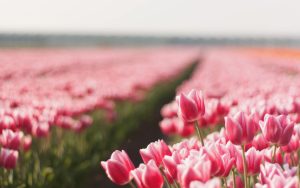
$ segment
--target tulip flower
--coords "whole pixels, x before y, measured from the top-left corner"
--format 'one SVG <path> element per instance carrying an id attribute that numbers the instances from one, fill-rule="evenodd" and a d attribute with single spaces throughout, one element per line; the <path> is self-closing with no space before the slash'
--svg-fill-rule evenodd
<path id="1" fill-rule="evenodd" d="M 125 151 L 119 151 L 117 150 L 113 152 L 110 159 L 106 161 L 102 161 L 101 164 L 107 175 L 111 181 L 119 185 L 124 185 L 128 183 L 132 180 L 132 175 L 131 177 L 130 171 L 134 169 L 134 166 L 132 162 Z"/>
<path id="2" fill-rule="evenodd" d="M 247 175 L 256 175 L 258 172 L 259 174 L 260 167 L 261 161 L 262 163 L 263 156 L 260 152 L 253 147 L 252 146 L 245 154 L 247 171 Z M 236 161 L 236 165 L 237 169 L 240 173 L 243 173 L 244 169 L 244 167 L 242 157 L 242 153 L 240 152 L 239 151 L 237 157 Z"/>
<path id="3" fill-rule="evenodd" d="M 211 171 L 211 162 L 208 160 L 199 160 L 195 161 L 192 161 L 188 162 L 185 164 L 181 164 L 177 166 L 178 176 L 178 181 L 182 188 L 189 188 L 191 183 L 191 182 L 196 181 L 206 182 L 210 179 L 211 175 L 210 173 Z"/>
<path id="4" fill-rule="evenodd" d="M 233 118 L 229 117 L 231 116 L 225 117 L 225 134 L 228 139 L 234 144 L 239 145 L 243 145 L 251 142 L 253 139 L 257 130 L 257 126 L 258 126 L 253 115 L 248 116 L 246 115 L 242 112 L 237 112 Z"/>
<path id="5" fill-rule="evenodd" d="M 164 156 L 172 154 L 169 147 L 168 146 L 163 140 L 158 140 L 158 141 L 150 143 L 147 147 L 146 149 L 140 149 L 140 154 L 144 162 L 144 163 L 148 163 L 150 160 L 154 160 L 157 166 L 160 166 L 164 157 Z"/>
<path id="6" fill-rule="evenodd" d="M 172 101 L 174 102 L 167 104 L 162 107 L 161 112 L 162 117 L 167 118 L 172 118 L 176 116 L 177 114 L 178 109 L 178 105 L 177 105 L 176 101 Z"/>
<path id="7" fill-rule="evenodd" d="M 269 147 L 270 145 L 267 140 L 266 140 L 262 134 L 259 134 L 255 136 L 251 144 L 254 147 L 258 150 L 260 151 Z"/>
<path id="8" fill-rule="evenodd" d="M 235 162 L 235 158 L 231 157 L 230 151 L 228 150 L 224 150 L 224 148 L 222 148 L 221 144 L 217 143 L 212 143 L 214 144 L 210 144 L 205 147 L 205 150 L 208 155 L 208 157 L 211 162 L 211 174 L 214 176 L 223 177 L 227 177 L 229 173 Z M 227 149 L 225 145 L 222 147 L 225 147 Z"/>
<path id="9" fill-rule="evenodd" d="M 185 121 L 189 122 L 193 122 L 199 119 L 205 112 L 204 100 L 201 92 L 199 92 L 193 89 L 188 94 L 188 95 L 183 94 L 183 93 L 178 96 L 177 95 L 178 111 L 178 116 Z"/>
<path id="10" fill-rule="evenodd" d="M 7 169 L 14 169 L 16 166 L 18 159 L 19 155 L 18 151 L 14 150 L 12 150 L 3 148 L 1 149 L 0 158 L 0 166 L 1 166 Z"/>
<path id="11" fill-rule="evenodd" d="M 216 178 L 214 178 L 210 180 L 205 183 L 204 183 L 200 181 L 192 181 L 190 184 L 189 188 L 221 188 L 222 186 L 221 187 L 221 183 L 220 179 Z"/>
<path id="12" fill-rule="evenodd" d="M 29 135 L 27 135 L 23 137 L 22 143 L 22 147 L 25 152 L 26 152 L 27 150 L 28 152 L 31 147 L 32 141 L 32 137 Z"/>
<path id="13" fill-rule="evenodd" d="M 259 183 L 257 183 L 255 187 L 268 187 L 272 188 L 279 187 L 286 187 L 295 188 L 299 187 L 299 183 L 300 183 L 298 178 L 296 175 L 296 169 L 287 169 L 283 170 L 278 164 L 264 163 L 266 164 L 261 164 L 259 178 Z"/>
<path id="14" fill-rule="evenodd" d="M 283 115 L 277 116 L 278 117 L 271 115 L 266 114 L 264 118 L 264 122 L 260 121 L 260 126 L 265 139 L 271 143 L 282 146 L 287 145 L 289 142 L 293 133 L 294 125 L 294 123 L 290 121 L 288 117 Z"/>
<path id="15" fill-rule="evenodd" d="M 21 144 L 24 133 L 20 131 L 14 132 L 12 130 L 6 129 L 4 130 L 3 130 L 1 135 L 0 136 L 0 142 L 2 146 L 2 147 L 11 149 L 16 150 L 18 150 Z"/>
<path id="16" fill-rule="evenodd" d="M 281 148 L 277 149 L 274 154 L 274 149 L 270 148 L 265 148 L 267 149 L 262 150 L 262 154 L 263 154 L 264 161 L 277 163 L 279 164 L 283 164 L 283 159 L 281 153 Z"/>
<path id="17" fill-rule="evenodd" d="M 36 132 L 36 136 L 39 137 L 44 137 L 48 136 L 50 129 L 50 127 L 48 123 L 46 122 L 42 122 L 44 123 L 39 123 L 41 124 L 37 125 Z"/>
<path id="18" fill-rule="evenodd" d="M 159 169 L 156 165 L 155 161 L 154 160 L 150 160 L 147 164 L 139 164 L 141 165 L 137 168 L 131 171 L 131 173 L 135 181 L 138 186 L 138 188 L 162 188 L 163 186 L 164 180 L 161 174 Z"/>
<path id="19" fill-rule="evenodd" d="M 4 115 L 3 117 L 0 117 L 0 131 L 2 131 L 4 129 L 10 129 L 15 130 L 16 126 L 15 120 L 13 119 L 14 118 L 8 115 Z"/>
<path id="20" fill-rule="evenodd" d="M 282 151 L 290 153 L 293 152 L 297 151 L 299 148 L 299 137 L 296 135 L 292 135 L 292 136 L 288 144 L 284 146 L 281 146 Z"/>
<path id="21" fill-rule="evenodd" d="M 165 135 L 168 135 L 177 134 L 183 137 L 187 137 L 193 134 L 194 132 L 194 128 L 193 124 L 188 123 L 183 121 L 177 117 L 175 117 L 171 119 L 167 118 L 164 118 L 159 124 L 162 131 Z"/>

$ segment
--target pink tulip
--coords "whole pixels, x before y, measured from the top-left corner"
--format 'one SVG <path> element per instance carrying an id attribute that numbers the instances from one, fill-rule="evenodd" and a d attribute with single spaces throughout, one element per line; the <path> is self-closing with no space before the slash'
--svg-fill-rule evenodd
<path id="1" fill-rule="evenodd" d="M 186 149 L 187 151 L 194 150 L 198 150 L 202 147 L 198 139 L 193 137 L 194 138 L 186 139 L 185 139 L 180 142 L 173 145 L 172 148 L 173 151 L 182 151 L 182 149 Z"/>
<path id="2" fill-rule="evenodd" d="M 176 101 L 172 101 L 174 102 L 164 105 L 162 109 L 161 108 L 161 113 L 162 117 L 167 118 L 172 118 L 177 116 L 178 105 L 177 105 Z"/>
<path id="3" fill-rule="evenodd" d="M 293 166 L 297 165 L 298 160 L 299 161 L 297 153 L 285 153 L 284 156 L 283 162 L 284 164 L 288 164 L 289 166 Z"/>
<path id="4" fill-rule="evenodd" d="M 154 160 L 157 166 L 160 166 L 164 157 L 164 156 L 172 154 L 169 147 L 168 146 L 163 140 L 158 140 L 158 141 L 150 143 L 147 147 L 146 149 L 140 149 L 140 154 L 144 162 L 144 163 L 148 163 L 150 160 Z"/>
<path id="5" fill-rule="evenodd" d="M 211 175 L 221 177 L 227 177 L 235 162 L 235 158 L 231 157 L 231 154 L 229 150 L 227 150 L 226 146 L 218 143 L 214 143 L 207 145 L 205 148 L 206 153 L 208 154 L 208 157 L 211 162 Z"/>
<path id="6" fill-rule="evenodd" d="M 260 125 L 261 129 L 264 136 L 266 140 L 274 144 L 277 144 L 283 146 L 288 144 L 290 140 L 293 133 L 294 125 L 294 123 L 290 121 L 288 117 L 283 115 L 278 116 L 276 117 L 272 115 L 267 114 L 265 117 L 263 123 L 261 120 Z"/>
<path id="7" fill-rule="evenodd" d="M 262 151 L 263 156 L 264 160 L 265 161 L 270 162 L 270 164 L 273 160 L 274 148 L 267 148 L 263 150 Z M 283 159 L 281 153 L 281 148 L 279 148 L 278 150 L 277 148 L 275 155 L 274 162 L 279 164 L 283 164 Z"/>
<path id="8" fill-rule="evenodd" d="M 50 129 L 50 127 L 48 123 L 44 122 L 42 123 L 41 123 L 37 126 L 36 131 L 36 136 L 39 137 L 44 137 L 48 136 Z"/>
<path id="9" fill-rule="evenodd" d="M 298 150 L 299 148 L 299 137 L 296 135 L 292 135 L 292 136 L 288 144 L 284 146 L 281 146 L 282 151 L 292 153 L 290 152 L 294 152 Z"/>
<path id="10" fill-rule="evenodd" d="M 268 187 L 273 188 L 277 187 L 282 188 L 287 187 L 291 188 L 295 188 L 299 187 L 299 180 L 297 176 L 296 175 L 296 168 L 288 169 L 283 170 L 280 166 L 281 165 L 277 164 L 265 163 L 266 164 L 261 164 L 259 178 L 259 183 L 258 183 L 254 186 L 258 188 L 263 187 Z"/>
<path id="11" fill-rule="evenodd" d="M 25 152 L 30 150 L 32 142 L 32 137 L 29 135 L 27 135 L 23 137 L 22 143 L 22 147 Z"/>
<path id="12" fill-rule="evenodd" d="M 110 180 L 119 185 L 124 185 L 128 183 L 132 180 L 132 176 L 130 175 L 130 171 L 134 169 L 134 166 L 132 162 L 125 151 L 119 151 L 117 150 L 113 152 L 110 159 L 106 161 L 102 161 L 101 164 L 101 165 L 105 171 Z"/>
<path id="13" fill-rule="evenodd" d="M 1 166 L 7 169 L 11 169 L 15 168 L 18 160 L 19 155 L 18 151 L 14 150 L 12 150 L 3 148 L 1 149 L 0 158 L 0 166 Z"/>
<path id="14" fill-rule="evenodd" d="M 254 175 L 258 173 L 259 173 L 260 167 L 260 165 L 262 161 L 263 157 L 261 153 L 253 147 L 249 149 L 245 154 L 247 169 L 247 174 L 250 175 Z M 243 173 L 244 168 L 243 164 L 242 155 L 241 151 L 239 151 L 237 156 L 236 163 L 237 170 L 241 173 Z"/>
<path id="15" fill-rule="evenodd" d="M 259 134 L 255 136 L 251 144 L 254 147 L 258 150 L 260 151 L 269 147 L 270 145 L 267 140 L 266 140 L 262 134 Z"/>
<path id="16" fill-rule="evenodd" d="M 222 186 L 221 187 L 221 183 L 220 179 L 216 178 L 214 178 L 210 180 L 205 183 L 204 183 L 200 181 L 195 181 L 191 182 L 189 188 L 221 188 Z"/>
<path id="17" fill-rule="evenodd" d="M 176 133 L 176 127 L 174 118 L 170 119 L 168 118 L 164 118 L 159 124 L 160 127 L 162 132 L 166 135 L 171 135 Z"/>
<path id="18" fill-rule="evenodd" d="M 178 175 L 178 181 L 182 188 L 189 188 L 191 182 L 196 181 L 206 182 L 210 179 L 211 175 L 210 173 L 211 169 L 211 162 L 208 160 L 195 160 L 197 161 L 191 161 L 186 163 L 188 164 L 181 164 L 177 166 Z"/>
<path id="19" fill-rule="evenodd" d="M 15 130 L 16 126 L 15 120 L 13 119 L 14 118 L 8 115 L 4 115 L 3 117 L 0 117 L 0 131 L 2 131 L 4 129 L 10 129 Z"/>
<path id="20" fill-rule="evenodd" d="M 244 188 L 244 183 L 242 179 L 239 175 L 236 175 L 235 178 L 236 188 Z M 230 188 L 234 188 L 234 181 L 232 176 L 231 175 L 229 182 L 228 180 L 228 185 L 226 185 Z"/>
<path id="21" fill-rule="evenodd" d="M 194 132 L 194 128 L 193 124 L 186 122 L 183 121 L 177 117 L 175 117 L 171 119 L 166 118 L 160 122 L 160 127 L 163 133 L 167 135 L 177 134 L 183 137 L 187 137 L 193 134 Z"/>
<path id="22" fill-rule="evenodd" d="M 253 115 L 247 116 L 242 112 L 238 112 L 233 118 L 229 117 L 225 117 L 225 133 L 227 138 L 234 144 L 240 145 L 242 144 L 246 144 L 252 141 L 254 137 L 257 130 L 257 124 Z"/>
<path id="23" fill-rule="evenodd" d="M 16 150 L 18 150 L 20 147 L 23 136 L 24 135 L 23 132 L 20 131 L 14 132 L 12 130 L 6 129 L 4 130 L 3 130 L 1 135 L 0 136 L 0 142 L 2 146 L 2 147 L 11 149 Z"/>
<path id="24" fill-rule="evenodd" d="M 158 167 L 156 166 L 155 161 L 151 160 L 146 164 L 139 164 L 141 165 L 137 168 L 131 171 L 131 173 L 138 187 L 139 188 L 162 188 L 163 186 L 164 181 L 162 176 Z"/>
<path id="25" fill-rule="evenodd" d="M 85 128 L 91 126 L 93 122 L 93 120 L 90 116 L 86 115 L 82 115 L 79 120 L 79 121 L 81 124 L 83 128 Z"/>
<path id="26" fill-rule="evenodd" d="M 182 149 L 175 151 L 173 151 L 171 156 L 166 155 L 163 159 L 163 166 L 165 169 L 168 175 L 174 179 L 178 178 L 177 177 L 177 165 L 181 164 L 183 160 L 189 156 L 189 150 L 185 148 L 182 148 Z"/>
<path id="27" fill-rule="evenodd" d="M 193 122 L 199 119 L 205 112 L 204 100 L 201 92 L 199 92 L 193 89 L 193 90 L 190 91 L 188 95 L 182 94 L 176 98 L 178 103 L 178 116 L 182 119 L 187 122 Z"/>

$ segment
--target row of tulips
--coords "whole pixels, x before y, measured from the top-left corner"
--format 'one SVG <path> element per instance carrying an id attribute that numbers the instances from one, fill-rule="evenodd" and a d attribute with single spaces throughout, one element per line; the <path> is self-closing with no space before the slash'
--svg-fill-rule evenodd
<path id="1" fill-rule="evenodd" d="M 144 163 L 135 168 L 125 151 L 115 151 L 109 160 L 101 163 L 109 178 L 115 183 L 121 185 L 130 183 L 132 187 L 136 186 L 131 182 L 133 178 L 136 185 L 141 188 L 158 188 L 163 187 L 164 183 L 169 187 L 222 187 L 295 187 L 299 187 L 299 180 L 297 174 L 300 162 L 299 150 L 300 136 L 300 125 L 296 125 L 286 115 L 265 115 L 264 121 L 260 121 L 255 116 L 247 115 L 243 112 L 239 112 L 233 117 L 229 116 L 225 118 L 225 127 L 218 131 L 211 132 L 205 136 L 198 124 L 198 119 L 203 108 L 191 112 L 190 110 L 194 102 L 196 105 L 198 97 L 188 99 L 193 103 L 184 102 L 184 95 L 179 97 L 180 110 L 178 112 L 178 117 L 190 117 L 182 120 L 195 125 L 195 129 L 199 130 L 197 133 L 199 139 L 193 138 L 182 141 L 169 147 L 165 142 L 161 140 L 151 143 L 144 149 L 139 150 Z M 191 93 L 197 93 L 194 89 Z M 198 96 L 193 94 L 189 96 Z"/>
<path id="2" fill-rule="evenodd" d="M 93 120 L 89 114 L 99 109 L 104 111 L 108 120 L 116 119 L 115 102 L 119 100 L 139 100 L 143 98 L 146 91 L 150 90 L 155 84 L 168 79 L 172 79 L 192 63 L 198 55 L 194 49 L 170 48 L 152 49 L 147 49 L 42 49 L 26 49 L 0 50 L 0 143 L 1 147 L 0 160 L 1 172 L 11 171 L 17 167 L 17 163 L 30 149 L 35 138 L 49 138 L 53 126 L 79 133 L 87 128 L 92 124 Z M 38 156 L 40 151 L 32 151 Z M 174 68 L 169 69 L 170 65 Z"/>
<path id="3" fill-rule="evenodd" d="M 164 118 L 160 124 L 162 132 L 168 135 L 176 134 L 186 137 L 196 134 L 198 136 L 185 139 L 173 145 L 168 145 L 161 140 L 149 144 L 146 149 L 141 149 L 140 153 L 144 163 L 135 168 L 125 151 L 115 151 L 109 160 L 101 162 L 102 167 L 113 182 L 120 185 L 129 184 L 133 187 L 146 188 L 160 188 L 164 186 L 177 188 L 220 187 L 270 188 L 281 187 L 295 188 L 300 186 L 300 127 L 299 122 L 300 108 L 300 64 L 296 59 L 285 57 L 279 57 L 275 59 L 271 57 L 254 55 L 243 51 L 231 49 L 222 50 L 218 49 L 208 49 L 206 58 L 195 72 L 192 78 L 180 87 L 176 99 L 162 108 L 161 113 Z M 189 91 L 189 88 L 201 88 L 204 92 L 193 89 Z"/>

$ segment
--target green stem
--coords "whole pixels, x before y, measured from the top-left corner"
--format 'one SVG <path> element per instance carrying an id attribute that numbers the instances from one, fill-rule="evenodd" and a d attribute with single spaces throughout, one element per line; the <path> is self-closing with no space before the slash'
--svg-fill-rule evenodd
<path id="1" fill-rule="evenodd" d="M 14 176 L 13 170 L 9 170 L 9 174 L 8 179 L 9 184 L 12 185 L 13 183 L 13 174 Z"/>
<path id="2" fill-rule="evenodd" d="M 169 183 L 167 178 L 162 168 L 160 168 L 160 171 L 163 177 L 165 182 L 166 182 L 168 188 L 172 188 L 171 187 L 170 183 Z"/>
<path id="3" fill-rule="evenodd" d="M 248 183 L 247 178 L 248 180 L 247 175 L 247 166 L 245 154 L 245 145 L 242 145 L 242 153 L 243 165 L 244 175 L 243 173 L 244 177 L 244 186 L 245 188 L 249 188 L 248 185 Z"/>
<path id="4" fill-rule="evenodd" d="M 274 149 L 272 159 L 273 164 L 275 162 L 276 150 L 277 149 L 276 145 L 274 145 Z"/>
<path id="5" fill-rule="evenodd" d="M 204 146 L 204 144 L 202 132 L 200 128 L 199 127 L 198 121 L 195 121 L 194 126 L 196 130 L 198 137 L 201 142 L 201 145 Z"/>
<path id="6" fill-rule="evenodd" d="M 223 179 L 224 183 L 224 187 L 227 188 L 228 188 L 227 185 L 227 180 L 225 176 Z"/>
<path id="7" fill-rule="evenodd" d="M 297 172 L 299 180 L 300 182 L 300 148 L 297 153 L 298 155 L 298 168 Z"/>
<path id="8" fill-rule="evenodd" d="M 132 181 L 130 181 L 129 184 L 131 188 L 136 188 L 136 187 Z"/>
<path id="9" fill-rule="evenodd" d="M 236 188 L 236 179 L 234 169 L 232 169 L 232 173 L 233 183 L 233 188 Z"/>

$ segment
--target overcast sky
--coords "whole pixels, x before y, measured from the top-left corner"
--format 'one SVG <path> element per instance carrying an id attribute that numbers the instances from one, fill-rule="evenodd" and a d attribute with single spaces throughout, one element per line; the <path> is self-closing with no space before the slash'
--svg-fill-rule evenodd
<path id="1" fill-rule="evenodd" d="M 19 32 L 50 33 L 54 32 L 59 33 L 127 34 L 138 35 L 166 35 L 189 36 L 264 36 L 270 37 L 295 36 L 300 37 L 300 0 L 293 0 L 205 0 L 103 0 L 0 0 L 0 32 Z"/>

